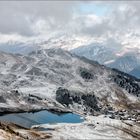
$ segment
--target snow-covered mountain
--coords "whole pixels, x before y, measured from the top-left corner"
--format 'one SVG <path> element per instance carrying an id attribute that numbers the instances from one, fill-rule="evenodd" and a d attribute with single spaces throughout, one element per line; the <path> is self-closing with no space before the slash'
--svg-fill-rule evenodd
<path id="1" fill-rule="evenodd" d="M 16 41 L 16 38 L 12 39 L 9 39 L 9 38 L 4 41 L 1 39 L 0 40 L 0 51 L 2 51 L 12 53 L 27 54 L 35 50 L 41 49 L 58 48 L 62 48 L 66 50 L 70 50 L 78 47 L 88 43 L 92 40 L 88 38 L 83 38 L 72 36 L 71 37 L 66 35 L 55 35 L 50 37 L 46 36 L 34 38 L 28 38 L 30 39 L 25 38 L 17 39 Z"/>
<path id="2" fill-rule="evenodd" d="M 118 69 L 124 72 L 130 73 L 135 68 L 140 65 L 140 50 L 136 49 L 137 48 L 128 50 L 125 49 L 123 50 L 124 47 L 117 46 L 117 47 L 112 46 L 105 43 L 92 43 L 95 42 L 93 39 L 85 37 L 86 38 L 82 37 L 83 38 L 73 36 L 71 37 L 64 35 L 56 35 L 54 36 L 48 37 L 44 37 L 28 39 L 14 40 L 0 41 L 0 50 L 6 52 L 13 53 L 17 53 L 26 55 L 31 52 L 34 51 L 41 49 L 58 48 L 62 48 L 66 50 L 68 50 L 77 55 L 86 57 L 87 58 L 98 62 L 109 67 Z M 136 77 L 137 75 L 132 74 Z"/>
<path id="3" fill-rule="evenodd" d="M 138 49 L 126 50 L 128 51 L 123 50 L 123 48 L 116 48 L 105 46 L 97 44 L 90 44 L 90 45 L 78 47 L 78 48 L 71 50 L 71 52 L 76 54 L 80 56 L 83 56 L 89 59 L 94 60 L 100 63 L 101 64 L 105 65 L 109 67 L 118 69 L 124 72 L 129 73 L 134 69 L 140 65 L 140 54 Z M 133 75 L 135 74 L 132 75 L 137 77 L 137 75 Z"/>
<path id="4" fill-rule="evenodd" d="M 107 66 L 114 68 L 116 68 L 122 71 L 129 73 L 138 66 L 139 66 L 140 62 L 137 57 L 138 56 L 136 56 L 132 54 L 126 55 L 128 54 L 125 55 L 118 58 L 113 62 L 108 64 Z"/>
<path id="5" fill-rule="evenodd" d="M 139 78 L 140 80 L 140 66 L 139 66 L 135 68 L 129 73 L 132 75 Z"/>
<path id="6" fill-rule="evenodd" d="M 114 48 L 109 48 L 101 44 L 96 44 L 92 43 L 92 44 L 84 46 L 79 47 L 71 50 L 71 52 L 77 54 L 75 55 L 83 56 L 91 60 L 97 61 L 101 64 L 110 63 L 108 62 L 113 62 L 117 56 L 116 57 L 115 52 L 118 51 Z"/>
<path id="7" fill-rule="evenodd" d="M 10 41 L 5 43 L 0 43 L 0 51 L 9 52 L 7 53 L 12 53 L 16 54 L 17 53 L 22 54 L 26 54 L 32 51 L 37 49 L 37 45 L 39 44 L 35 44 L 32 42 L 20 42 L 16 41 L 18 42 Z"/>
<path id="8" fill-rule="evenodd" d="M 73 109 L 77 103 L 80 109 L 88 110 L 89 109 L 98 111 L 103 110 L 109 106 L 110 106 L 116 109 L 122 108 L 133 109 L 131 108 L 138 109 L 139 102 L 140 86 L 140 82 L 139 80 L 124 73 L 114 70 L 110 69 L 98 64 L 97 62 L 91 61 L 83 57 L 79 57 L 75 55 L 61 49 L 49 49 L 45 50 L 40 50 L 32 52 L 27 56 L 11 54 L 1 52 L 0 65 L 0 70 L 1 74 L 0 79 L 0 88 L 9 90 L 15 88 L 25 94 L 32 94 L 43 97 L 50 98 L 68 106 L 71 105 Z"/>
<path id="9" fill-rule="evenodd" d="M 83 131 L 87 131 L 80 138 L 93 138 L 97 136 L 100 138 L 117 138 L 115 137 L 123 138 L 122 134 L 119 134 L 118 131 L 129 133 L 130 137 L 125 135 L 125 138 L 132 138 L 135 136 L 139 138 L 139 127 L 136 127 L 139 121 L 140 101 L 140 80 L 127 74 L 114 69 L 108 68 L 84 57 L 80 57 L 62 49 L 54 49 L 37 50 L 30 53 L 25 56 L 20 54 L 13 54 L 0 52 L 0 112 L 12 112 L 27 111 L 45 109 L 62 112 L 67 112 L 69 111 L 88 116 L 85 119 L 84 123 L 72 124 L 48 124 L 44 126 L 48 130 L 48 128 L 54 139 L 58 137 L 62 138 L 61 133 L 65 139 L 68 134 L 71 139 L 73 133 L 71 131 L 75 130 L 75 135 L 79 135 Z M 125 121 L 127 121 L 131 119 L 131 125 L 134 129 L 130 129 L 130 124 L 125 125 Z M 36 129 L 37 127 L 44 128 L 39 123 L 39 126 L 34 126 Z M 116 135 L 112 135 L 112 128 L 115 133 L 117 133 Z M 25 132 L 20 129 L 18 134 Z M 59 136 L 56 131 L 59 127 Z M 16 126 L 16 135 L 18 131 Z M 105 133 L 101 135 L 100 131 Z M 108 130 L 106 134 L 106 126 Z M 90 135 L 92 131 L 94 134 Z M 12 128 L 7 126 L 6 128 Z M 124 122 L 120 120 L 125 120 Z M 48 133 L 48 131 L 44 134 Z"/>

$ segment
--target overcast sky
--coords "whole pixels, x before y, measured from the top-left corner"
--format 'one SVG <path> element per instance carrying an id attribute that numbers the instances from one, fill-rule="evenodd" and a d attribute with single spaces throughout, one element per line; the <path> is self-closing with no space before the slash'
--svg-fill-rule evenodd
<path id="1" fill-rule="evenodd" d="M 98 39 L 103 38 L 109 39 L 113 37 L 115 40 L 124 41 L 123 43 L 138 42 L 140 35 L 140 2 L 128 1 L 123 2 L 119 1 L 112 2 L 110 1 L 101 2 L 69 1 L 44 1 L 40 2 L 34 1 L 23 1 L 19 2 L 15 1 L 0 1 L 0 38 L 6 35 L 11 36 L 21 36 L 30 38 L 36 36 L 44 35 L 45 36 L 57 33 L 73 35 L 79 36 L 83 36 L 94 37 Z M 125 37 L 125 42 L 124 40 Z"/>

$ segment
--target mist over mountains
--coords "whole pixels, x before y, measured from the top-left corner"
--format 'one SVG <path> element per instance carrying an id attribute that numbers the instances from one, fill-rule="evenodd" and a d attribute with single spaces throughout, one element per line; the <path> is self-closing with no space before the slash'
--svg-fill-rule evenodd
<path id="1" fill-rule="evenodd" d="M 105 65 L 112 68 L 115 68 L 121 71 L 132 74 L 131 70 L 132 72 L 133 70 L 133 76 L 135 76 L 139 78 L 138 74 L 135 71 L 136 68 L 138 72 L 138 70 L 140 65 L 140 50 L 138 49 L 131 50 L 131 49 L 123 53 L 123 52 L 122 48 L 114 48 L 113 45 L 110 49 L 108 46 L 103 46 L 91 44 L 92 45 L 86 46 L 82 46 L 78 48 L 72 50 L 72 52 L 80 56 L 83 56 L 89 59 L 94 60 L 100 63 L 101 64 Z"/>
<path id="2" fill-rule="evenodd" d="M 91 43 L 94 42 L 90 39 L 87 39 L 83 40 L 80 38 L 71 38 L 66 36 L 63 36 L 59 37 L 53 37 L 48 39 L 44 39 L 28 41 L 11 41 L 4 43 L 0 43 L 0 50 L 2 51 L 16 54 L 17 53 L 26 55 L 27 54 L 35 50 L 53 48 L 61 48 L 67 50 L 68 50 L 73 53 L 80 56 L 83 56 L 91 60 L 96 61 L 101 64 L 105 65 L 112 68 L 115 68 L 121 71 L 132 74 L 132 75 L 137 77 L 138 79 L 139 77 L 138 71 L 140 64 L 140 52 L 139 48 L 132 49 L 128 49 L 124 50 L 125 49 L 120 46 L 121 47 L 108 46 L 108 44 L 102 43 Z"/>

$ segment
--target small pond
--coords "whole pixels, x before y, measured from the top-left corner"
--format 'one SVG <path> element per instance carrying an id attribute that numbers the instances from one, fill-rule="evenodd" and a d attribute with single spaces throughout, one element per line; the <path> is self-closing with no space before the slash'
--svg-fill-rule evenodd
<path id="1" fill-rule="evenodd" d="M 76 114 L 71 113 L 67 113 L 59 114 L 54 113 L 44 110 L 46 111 L 42 111 L 31 113 L 16 113 L 8 114 L 1 116 L 0 115 L 0 120 L 5 121 L 11 122 L 27 128 L 29 128 L 33 125 L 35 125 L 47 123 L 78 123 L 83 122 L 83 119 L 81 119 L 81 116 Z"/>

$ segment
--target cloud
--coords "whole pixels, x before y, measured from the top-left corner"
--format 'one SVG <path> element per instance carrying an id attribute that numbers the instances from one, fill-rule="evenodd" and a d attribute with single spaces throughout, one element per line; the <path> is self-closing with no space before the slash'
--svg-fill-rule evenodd
<path id="1" fill-rule="evenodd" d="M 0 31 L 1 35 L 4 34 L 10 35 L 11 34 L 18 34 L 22 36 L 34 37 L 35 36 L 44 35 L 44 36 L 57 33 L 73 35 L 78 36 L 87 36 L 93 38 L 97 38 L 95 39 L 102 38 L 109 42 L 110 38 L 114 38 L 115 42 L 114 44 L 112 41 L 112 45 L 116 46 L 115 43 L 120 44 L 129 44 L 130 47 L 133 41 L 133 46 L 140 46 L 138 40 L 140 33 L 140 2 L 124 2 L 120 1 L 110 2 L 92 2 L 78 1 L 80 2 L 72 1 L 30 1 L 20 1 L 22 2 L 16 1 L 17 2 L 11 1 L 6 2 L 2 1 L 0 3 Z M 100 13 L 100 9 L 103 9 Z M 137 44 L 134 45 L 135 41 Z"/>
<path id="2" fill-rule="evenodd" d="M 46 24 L 44 25 L 48 26 L 48 30 L 50 28 L 55 29 L 59 28 L 64 25 L 71 20 L 71 17 L 73 13 L 73 6 L 77 3 L 75 2 L 58 2 L 40 1 L 42 2 L 37 1 L 31 2 L 32 1 L 26 2 L 28 1 L 24 1 L 18 2 L 20 1 L 13 2 L 15 1 L 9 2 L 11 1 L 6 2 L 2 1 L 0 3 L 0 32 L 8 34 L 9 33 L 18 33 L 24 35 L 31 35 L 36 34 L 37 28 L 34 32 L 34 26 L 39 25 L 40 22 L 41 24 L 41 21 L 45 21 Z"/>

